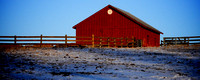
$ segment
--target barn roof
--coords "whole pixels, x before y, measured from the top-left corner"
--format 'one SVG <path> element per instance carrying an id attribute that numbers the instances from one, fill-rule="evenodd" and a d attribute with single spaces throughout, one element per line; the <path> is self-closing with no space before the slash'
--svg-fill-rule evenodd
<path id="1" fill-rule="evenodd" d="M 122 15 L 132 20 L 133 21 L 137 22 L 143 25 L 143 27 L 147 28 L 156 32 L 163 34 L 162 32 L 156 29 L 150 25 L 140 19 L 133 15 L 128 12 L 127 12 L 123 10 L 110 5 L 109 5 L 105 7 L 108 7 L 116 11 Z M 76 28 L 76 24 L 73 28 L 75 29 Z"/>

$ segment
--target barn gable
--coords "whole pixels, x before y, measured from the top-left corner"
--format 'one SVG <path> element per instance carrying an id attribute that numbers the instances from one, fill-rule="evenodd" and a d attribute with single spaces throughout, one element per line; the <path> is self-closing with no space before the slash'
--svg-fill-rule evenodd
<path id="1" fill-rule="evenodd" d="M 109 5 L 105 7 L 94 14 L 84 20 L 77 24 L 78 25 L 73 26 L 73 29 L 77 29 L 75 28 L 77 27 L 82 23 L 83 23 L 89 19 L 94 16 L 98 13 L 102 11 L 103 9 L 108 8 L 109 8 L 114 11 L 125 17 L 130 20 L 138 24 L 139 25 L 141 25 L 141 27 L 145 28 L 154 32 L 161 34 L 164 34 L 162 32 L 156 29 L 150 25 L 136 17 L 128 12 L 125 11 L 110 5 Z"/>

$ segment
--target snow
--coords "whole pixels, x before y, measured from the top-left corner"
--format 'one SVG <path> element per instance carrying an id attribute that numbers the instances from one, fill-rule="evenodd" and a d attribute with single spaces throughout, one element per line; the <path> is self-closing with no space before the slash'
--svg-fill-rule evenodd
<path id="1" fill-rule="evenodd" d="M 200 47 L 195 47 L 171 46 L 169 47 L 160 47 L 138 48 L 82 48 L 84 49 L 78 48 L 45 48 L 15 48 L 5 49 L 1 51 L 0 58 L 0 77 L 7 79 L 66 79 L 72 79 L 78 80 L 76 79 L 87 80 L 115 80 L 143 79 L 153 80 L 166 79 L 182 79 L 180 80 L 200 79 Z"/>

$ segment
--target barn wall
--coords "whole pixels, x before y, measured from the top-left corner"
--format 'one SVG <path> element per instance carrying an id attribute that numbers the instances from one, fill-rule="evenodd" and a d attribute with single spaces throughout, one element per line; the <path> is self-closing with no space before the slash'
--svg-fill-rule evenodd
<path id="1" fill-rule="evenodd" d="M 107 10 L 111 8 L 108 7 L 105 7 L 93 15 L 89 17 L 80 23 L 76 25 L 76 36 L 92 36 L 93 33 L 95 36 L 110 37 L 127 37 L 131 38 L 132 36 L 136 38 L 136 39 L 140 39 L 143 41 L 143 45 L 144 47 L 149 46 L 159 46 L 160 38 L 160 33 L 156 33 L 142 27 L 141 26 L 141 25 L 135 22 L 134 22 L 118 13 L 113 10 L 113 12 L 111 15 L 107 14 Z"/>

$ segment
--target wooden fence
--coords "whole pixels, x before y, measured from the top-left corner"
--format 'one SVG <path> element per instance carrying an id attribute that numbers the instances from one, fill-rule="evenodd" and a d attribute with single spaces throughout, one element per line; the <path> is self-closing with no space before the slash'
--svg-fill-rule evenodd
<path id="1" fill-rule="evenodd" d="M 142 42 L 143 41 L 134 39 L 134 37 L 130 38 L 126 37 L 128 38 L 121 37 L 123 38 L 106 37 L 98 37 L 93 35 L 89 37 L 84 37 L 70 36 L 64 35 L 66 36 L 42 36 L 44 35 L 36 36 L 18 36 L 14 35 L 16 36 L 0 36 L 0 45 L 12 45 L 29 46 L 35 46 L 44 47 L 48 45 L 49 46 L 60 46 L 64 47 L 73 46 L 83 46 L 100 47 L 131 47 L 142 46 Z M 84 38 L 83 40 L 79 40 L 78 38 Z M 82 44 L 80 44 L 78 43 L 82 43 Z M 85 44 L 83 44 L 83 43 L 87 43 Z"/>
<path id="2" fill-rule="evenodd" d="M 161 40 L 161 45 L 167 46 L 168 45 L 191 45 L 200 44 L 200 36 L 191 36 L 189 37 L 164 37 L 162 42 Z"/>

